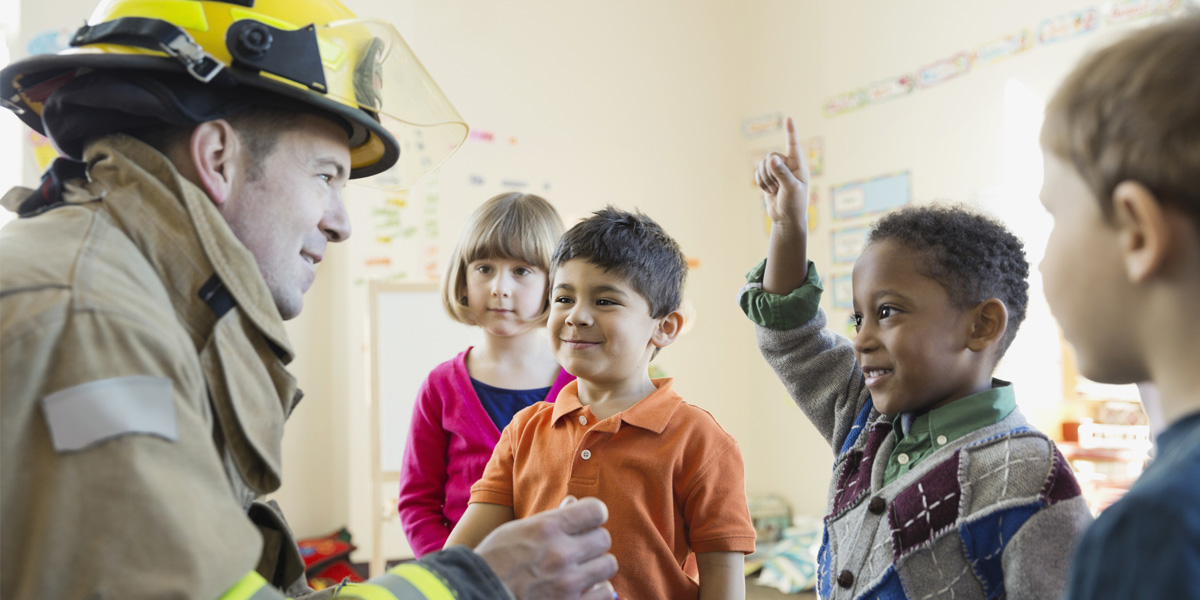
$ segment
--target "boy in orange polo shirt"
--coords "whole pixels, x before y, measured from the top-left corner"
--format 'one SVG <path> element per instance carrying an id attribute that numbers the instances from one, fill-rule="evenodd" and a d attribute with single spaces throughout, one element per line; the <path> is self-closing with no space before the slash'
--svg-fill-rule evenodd
<path id="1" fill-rule="evenodd" d="M 500 524 L 559 506 L 565 497 L 598 496 L 610 510 L 607 527 L 620 570 L 611 583 L 622 599 L 744 599 L 744 555 L 754 551 L 754 534 L 745 497 L 743 463 L 736 441 L 722 429 L 708 412 L 684 402 L 672 389 L 672 379 L 650 379 L 647 366 L 658 350 L 674 342 L 684 321 L 679 307 L 687 268 L 678 244 L 648 217 L 608 207 L 571 228 L 560 241 L 551 264 L 551 308 L 548 327 L 556 359 L 577 380 L 566 386 L 553 404 L 541 402 L 518 413 L 502 435 L 481 479 L 472 488 L 471 503 L 446 544 L 474 546 Z"/>

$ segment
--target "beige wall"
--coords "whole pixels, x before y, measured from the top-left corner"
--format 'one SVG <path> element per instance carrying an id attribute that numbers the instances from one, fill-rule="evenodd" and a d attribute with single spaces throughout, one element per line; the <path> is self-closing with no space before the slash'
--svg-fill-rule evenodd
<path id="1" fill-rule="evenodd" d="M 824 2 L 789 0 L 594 3 L 530 0 L 501 3 L 418 0 L 347 0 L 354 11 L 393 20 L 470 124 L 521 140 L 503 149 L 468 144 L 421 192 L 439 195 L 438 260 L 443 260 L 466 215 L 491 193 L 464 183 L 475 173 L 522 176 L 568 216 L 579 217 L 607 203 L 643 210 L 660 222 L 700 264 L 690 275 L 687 293 L 697 310 L 697 327 L 657 360 L 689 401 L 710 410 L 742 446 L 750 493 L 782 492 L 802 515 L 822 516 L 832 453 L 791 402 L 754 347 L 752 328 L 733 302 L 743 274 L 765 253 L 763 217 L 757 193 L 748 185 L 749 153 L 773 141 L 741 136 L 742 119 L 776 112 L 795 115 L 803 137 L 824 136 L 826 173 L 814 181 L 825 204 L 813 237 L 813 257 L 820 265 L 829 259 L 829 186 L 843 182 L 911 168 L 915 201 L 946 199 L 982 204 L 1011 222 L 1037 255 L 1044 231 L 1036 198 L 1037 162 L 1029 162 L 1033 134 L 1006 128 L 1006 92 L 1010 79 L 1043 98 L 1083 52 L 1123 31 L 1117 26 L 1020 55 L 932 89 L 832 119 L 821 115 L 823 99 L 870 82 L 904 73 L 1085 4 L 1066 0 L 979 1 L 919 0 L 904 3 Z M 362 260 L 370 253 L 372 209 L 379 197 L 361 189 L 347 193 L 357 232 L 351 241 L 331 250 L 301 317 L 288 326 L 299 356 L 293 368 L 307 393 L 285 435 L 284 487 L 275 494 L 298 533 L 310 536 L 348 525 L 361 549 L 372 547 L 371 494 L 366 276 Z M 1035 306 L 1007 366 L 1026 410 L 1046 424 L 1055 416 L 1057 335 L 1047 312 Z M 24 0 L 20 49 L 30 35 L 56 26 L 77 24 L 93 2 L 60 0 L 52 4 Z"/>

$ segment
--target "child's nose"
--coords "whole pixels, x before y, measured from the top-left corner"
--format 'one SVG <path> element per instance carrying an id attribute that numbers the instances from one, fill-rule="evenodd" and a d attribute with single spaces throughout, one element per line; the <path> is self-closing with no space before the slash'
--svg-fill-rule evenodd
<path id="1" fill-rule="evenodd" d="M 857 333 L 854 340 L 853 345 L 855 352 L 860 353 L 869 352 L 873 350 L 877 347 L 877 341 L 874 335 L 873 328 L 865 321 Z"/>
<path id="2" fill-rule="evenodd" d="M 510 297 L 512 287 L 510 279 L 506 274 L 501 274 L 493 280 L 492 295 L 496 297 Z"/>
<path id="3" fill-rule="evenodd" d="M 586 309 L 582 304 L 575 304 L 567 314 L 566 319 L 567 324 L 576 327 L 584 327 L 589 326 L 591 322 L 590 315 Z"/>

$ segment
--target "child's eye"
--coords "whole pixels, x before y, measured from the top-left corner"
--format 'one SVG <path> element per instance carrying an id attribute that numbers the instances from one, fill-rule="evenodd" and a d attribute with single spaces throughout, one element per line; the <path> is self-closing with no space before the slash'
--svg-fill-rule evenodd
<path id="1" fill-rule="evenodd" d="M 478 265 L 475 269 L 478 273 L 485 274 L 490 274 L 492 270 L 490 265 Z"/>
<path id="2" fill-rule="evenodd" d="M 879 317 L 881 320 L 889 317 L 893 315 L 895 311 L 895 308 L 888 305 L 884 305 L 879 308 Z"/>
<path id="3" fill-rule="evenodd" d="M 532 269 L 525 267 L 517 267 L 514 271 L 515 275 L 522 276 L 529 275 L 533 273 Z"/>
<path id="4" fill-rule="evenodd" d="M 557 303 L 571 303 L 573 302 L 572 298 L 559 296 L 554 298 L 554 302 Z"/>
<path id="5" fill-rule="evenodd" d="M 601 298 L 596 301 L 596 304 L 602 306 L 607 306 L 611 305 L 614 306 L 618 304 L 612 300 Z"/>
<path id="6" fill-rule="evenodd" d="M 855 331 L 858 332 L 861 328 L 863 319 L 861 313 L 855 313 L 851 315 L 851 320 L 854 325 Z"/>

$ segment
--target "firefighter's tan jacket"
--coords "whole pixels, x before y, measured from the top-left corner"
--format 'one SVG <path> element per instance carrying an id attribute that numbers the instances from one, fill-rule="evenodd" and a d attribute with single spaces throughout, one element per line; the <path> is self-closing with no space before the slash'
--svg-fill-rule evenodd
<path id="1" fill-rule="evenodd" d="M 181 176 L 163 155 L 131 137 L 116 135 L 90 143 L 85 155 L 89 177 L 66 186 L 65 205 L 0 228 L 0 532 L 0 597 L 13 600 L 68 598 L 129 599 L 280 597 L 262 584 L 263 579 L 295 596 L 307 592 L 298 550 L 277 509 L 255 500 L 280 486 L 283 423 L 301 396 L 285 366 L 293 358 L 280 315 L 249 251 L 237 240 L 206 194 Z M 421 572 L 396 585 L 396 598 L 451 597 L 446 580 L 454 569 L 416 569 Z M 472 555 L 455 557 L 464 573 L 474 570 L 503 597 L 503 586 Z"/>

